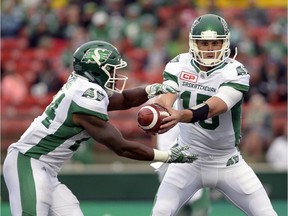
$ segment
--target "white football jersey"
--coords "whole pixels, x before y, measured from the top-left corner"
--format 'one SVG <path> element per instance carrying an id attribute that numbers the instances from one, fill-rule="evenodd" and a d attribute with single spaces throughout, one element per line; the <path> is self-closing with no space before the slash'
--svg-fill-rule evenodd
<path id="1" fill-rule="evenodd" d="M 207 72 L 201 71 L 193 61 L 190 53 L 184 53 L 179 55 L 169 62 L 166 66 L 163 74 L 164 82 L 167 80 L 172 80 L 178 83 L 180 92 L 178 94 L 178 109 L 187 109 L 204 102 L 210 97 L 216 94 L 221 86 L 229 86 L 244 93 L 248 91 L 249 87 L 249 74 L 242 64 L 236 60 L 228 59 L 222 64 Z M 180 133 L 178 142 L 182 145 L 191 145 L 190 149 L 193 153 L 206 154 L 221 155 L 226 152 L 228 153 L 235 150 L 235 145 L 239 145 L 241 134 L 240 135 L 241 119 L 241 107 L 243 100 L 242 99 L 228 111 L 218 116 L 206 120 L 193 123 L 179 123 L 180 129 Z"/>
<path id="2" fill-rule="evenodd" d="M 38 159 L 47 163 L 57 172 L 59 172 L 61 166 L 67 159 L 71 158 L 82 142 L 86 141 L 91 138 L 83 128 L 77 126 L 73 123 L 72 116 L 73 113 L 79 113 L 97 116 L 103 120 L 108 121 L 107 107 L 109 102 L 107 93 L 97 84 L 89 82 L 86 78 L 73 74 L 69 78 L 67 82 L 58 93 L 54 96 L 53 100 L 42 115 L 36 118 L 30 126 L 21 137 L 19 141 L 13 144 L 9 147 L 10 149 L 14 148 L 18 149 L 21 153 L 30 157 Z"/>

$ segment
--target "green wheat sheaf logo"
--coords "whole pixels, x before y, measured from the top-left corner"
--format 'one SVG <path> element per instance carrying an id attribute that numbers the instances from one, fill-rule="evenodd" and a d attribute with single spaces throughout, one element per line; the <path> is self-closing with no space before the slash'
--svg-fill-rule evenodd
<path id="1" fill-rule="evenodd" d="M 82 97 L 99 101 L 103 100 L 105 97 L 105 96 L 102 92 L 95 90 L 97 89 L 90 88 L 88 89 L 83 93 Z"/>
<path id="2" fill-rule="evenodd" d="M 242 66 L 240 66 L 236 68 L 237 72 L 237 75 L 240 76 L 247 75 L 248 73 L 248 71 Z"/>
<path id="3" fill-rule="evenodd" d="M 92 48 L 88 50 L 87 51 L 83 56 L 81 60 L 82 63 L 95 63 L 102 64 L 106 62 L 109 58 L 110 54 L 111 56 L 112 51 L 106 49 L 96 48 Z"/>

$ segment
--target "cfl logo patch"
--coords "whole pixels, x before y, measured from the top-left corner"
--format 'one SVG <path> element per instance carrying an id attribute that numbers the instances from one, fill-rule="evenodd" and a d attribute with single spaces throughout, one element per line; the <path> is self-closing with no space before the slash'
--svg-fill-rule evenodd
<path id="1" fill-rule="evenodd" d="M 197 83 L 198 77 L 198 75 L 196 75 L 186 72 L 182 71 L 180 75 L 180 79 L 183 80 L 194 83 Z"/>

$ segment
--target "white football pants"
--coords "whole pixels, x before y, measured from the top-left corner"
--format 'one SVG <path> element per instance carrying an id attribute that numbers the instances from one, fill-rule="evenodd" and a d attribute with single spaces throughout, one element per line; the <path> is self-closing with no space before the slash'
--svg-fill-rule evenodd
<path id="1" fill-rule="evenodd" d="M 50 169 L 47 165 L 40 161 L 26 156 L 13 149 L 8 153 L 3 166 L 3 171 L 4 177 L 9 193 L 10 208 L 13 216 L 20 216 L 24 215 L 37 216 L 84 216 L 80 208 L 78 200 L 66 186 L 60 183 L 57 177 Z"/>
<path id="2" fill-rule="evenodd" d="M 242 158 L 239 153 L 233 153 L 235 154 L 220 157 L 214 156 L 199 156 L 198 160 L 192 163 L 178 164 L 170 164 L 166 173 L 160 185 L 155 199 L 155 203 L 152 212 L 152 216 L 172 216 L 176 215 L 181 206 L 187 202 L 200 188 L 206 187 L 215 188 L 221 192 L 239 208 L 249 216 L 275 216 L 277 215 L 273 208 L 266 192 L 260 181 L 254 172 Z M 238 154 L 239 161 L 229 166 L 226 166 L 228 159 Z"/>

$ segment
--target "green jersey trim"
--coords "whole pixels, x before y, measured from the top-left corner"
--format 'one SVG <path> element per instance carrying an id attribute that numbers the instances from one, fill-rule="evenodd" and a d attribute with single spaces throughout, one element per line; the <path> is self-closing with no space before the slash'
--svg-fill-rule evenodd
<path id="1" fill-rule="evenodd" d="M 163 73 L 163 77 L 164 81 L 167 80 L 171 80 L 177 83 L 178 84 L 179 84 L 178 81 L 178 77 L 169 73 L 169 72 L 164 71 Z"/>
<path id="2" fill-rule="evenodd" d="M 86 138 L 84 138 L 80 140 L 78 140 L 71 146 L 68 148 L 72 151 L 75 151 L 79 148 L 81 143 L 84 142 L 88 141 L 88 140 L 92 138 L 88 137 Z"/>
<path id="3" fill-rule="evenodd" d="M 210 70 L 208 71 L 207 72 L 207 76 L 208 76 L 214 72 L 215 71 L 223 68 L 229 63 L 226 62 L 221 63 L 220 65 L 216 66 Z"/>
<path id="4" fill-rule="evenodd" d="M 239 83 L 235 83 L 229 82 L 231 83 L 224 83 L 220 86 L 228 86 L 233 88 L 242 92 L 247 92 L 249 90 L 249 86 L 240 84 Z"/>
<path id="5" fill-rule="evenodd" d="M 235 136 L 235 144 L 236 146 L 240 144 L 241 136 L 241 120 L 242 106 L 243 100 L 242 98 L 235 106 L 231 108 L 231 112 L 233 127 L 234 132 Z"/>
<path id="6" fill-rule="evenodd" d="M 73 113 L 82 113 L 96 116 L 104 120 L 108 120 L 108 116 L 104 114 L 97 112 L 92 111 L 79 106 L 74 102 L 72 102 L 69 108 L 66 120 L 63 123 L 53 134 L 50 134 L 41 139 L 38 144 L 34 146 L 25 153 L 27 156 L 38 159 L 43 155 L 45 155 L 54 150 L 62 144 L 67 140 L 78 134 L 84 130 L 82 127 L 79 127 L 74 124 L 73 123 L 72 117 Z M 79 142 L 83 141 L 83 137 L 81 140 L 75 140 L 75 141 L 71 146 L 76 145 L 74 146 L 78 146 L 76 149 L 79 147 Z M 75 150 L 75 147 L 72 149 Z"/>
<path id="7" fill-rule="evenodd" d="M 226 62 L 224 62 L 219 65 L 214 67 L 210 70 L 205 73 L 207 73 L 207 77 L 208 76 L 214 72 L 216 70 L 220 69 L 224 67 L 229 63 Z M 198 74 L 201 70 L 200 69 L 195 62 L 196 61 L 191 60 L 191 64 L 195 69 Z"/>
<path id="8" fill-rule="evenodd" d="M 108 115 L 98 112 L 87 109 L 82 107 L 78 105 L 73 101 L 72 101 L 69 109 L 69 113 L 71 109 L 71 113 L 70 114 L 78 113 L 90 115 L 95 116 L 99 118 L 105 120 L 103 121 L 108 121 L 109 119 Z"/>
<path id="9" fill-rule="evenodd" d="M 200 69 L 199 68 L 193 60 L 191 60 L 191 64 L 195 69 L 198 74 L 200 71 Z"/>

